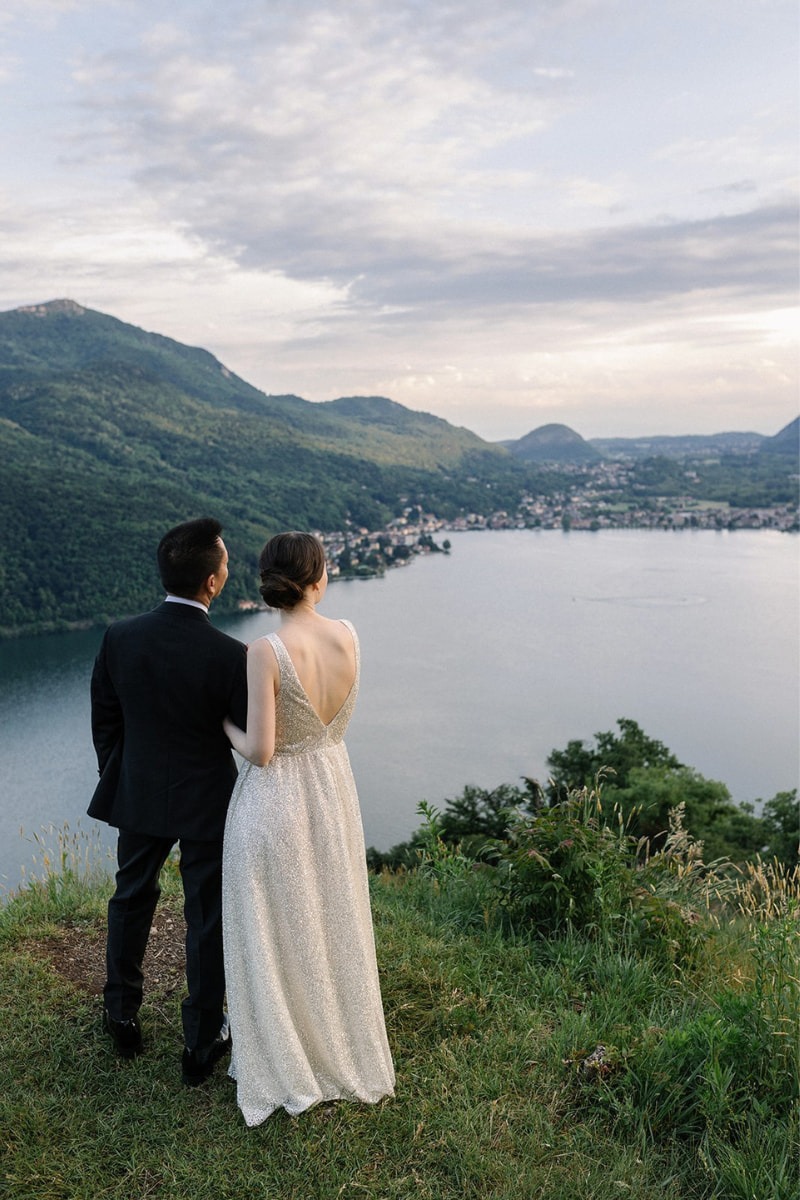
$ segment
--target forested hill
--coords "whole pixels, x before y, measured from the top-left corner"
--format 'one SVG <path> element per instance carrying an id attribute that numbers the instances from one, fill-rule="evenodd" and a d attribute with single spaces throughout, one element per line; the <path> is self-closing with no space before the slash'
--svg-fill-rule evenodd
<path id="1" fill-rule="evenodd" d="M 0 314 L 0 514 L 0 636 L 95 623 L 151 606 L 160 594 L 153 549 L 165 528 L 192 516 L 213 513 L 224 522 L 234 570 L 217 612 L 255 594 L 255 558 L 266 536 L 281 528 L 344 529 L 347 521 L 377 529 L 411 502 L 443 515 L 514 507 L 521 492 L 536 483 L 534 469 L 468 431 L 382 398 L 349 397 L 317 405 L 295 396 L 268 396 L 234 375 L 209 353 L 144 331 L 65 299 Z"/>

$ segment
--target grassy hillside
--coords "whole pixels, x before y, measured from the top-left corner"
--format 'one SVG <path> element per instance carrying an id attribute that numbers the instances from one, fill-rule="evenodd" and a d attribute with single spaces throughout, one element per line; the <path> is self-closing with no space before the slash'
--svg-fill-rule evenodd
<path id="1" fill-rule="evenodd" d="M 253 598 L 256 555 L 266 536 L 281 528 L 342 529 L 349 523 L 377 528 L 411 502 L 443 515 L 513 506 L 520 492 L 535 481 L 532 471 L 468 431 L 381 398 L 349 398 L 317 405 L 293 396 L 267 396 L 230 373 L 213 356 L 62 300 L 0 315 L 0 515 L 0 583 L 4 599 L 0 635 L 98 623 L 151 604 L 158 591 L 153 550 L 161 532 L 178 521 L 209 512 L 222 519 L 235 568 L 222 602 L 230 608 L 241 598 Z"/>
<path id="2" fill-rule="evenodd" d="M 258 1129 L 246 1130 L 222 1066 L 202 1089 L 181 1086 L 182 922 L 177 871 L 169 866 L 148 960 L 142 1020 L 147 1052 L 133 1062 L 118 1060 L 100 1026 L 105 904 L 111 883 L 100 875 L 84 883 L 73 868 L 74 839 L 54 850 L 61 874 L 47 873 L 0 909 L 0 999 L 5 1017 L 0 1054 L 0 1189 L 7 1200 L 240 1200 L 241 1196 L 288 1200 L 620 1200 L 793 1200 L 798 1193 L 797 1024 L 800 968 L 797 925 L 798 881 L 761 868 L 733 886 L 675 844 L 670 861 L 655 865 L 628 914 L 620 909 L 608 868 L 612 846 L 598 843 L 582 864 L 596 896 L 595 921 L 542 931 L 525 925 L 503 932 L 497 903 L 481 873 L 432 841 L 418 870 L 372 878 L 373 910 L 388 1032 L 397 1072 L 396 1097 L 377 1106 L 326 1104 L 292 1120 L 279 1112 Z"/>

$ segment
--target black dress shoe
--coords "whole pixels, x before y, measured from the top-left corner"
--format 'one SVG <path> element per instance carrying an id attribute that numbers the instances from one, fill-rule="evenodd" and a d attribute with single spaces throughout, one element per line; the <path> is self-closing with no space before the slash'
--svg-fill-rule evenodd
<path id="1" fill-rule="evenodd" d="M 133 1058 L 142 1052 L 143 1046 L 141 1030 L 139 1020 L 135 1017 L 124 1020 L 117 1020 L 111 1017 L 106 1008 L 103 1012 L 103 1026 L 105 1031 L 109 1033 L 115 1045 L 117 1051 L 122 1057 Z"/>
<path id="2" fill-rule="evenodd" d="M 192 1087 L 200 1085 L 210 1077 L 217 1061 L 231 1050 L 232 1040 L 229 1027 L 226 1019 L 222 1029 L 212 1044 L 203 1048 L 184 1049 L 182 1059 L 182 1080 L 185 1085 Z"/>

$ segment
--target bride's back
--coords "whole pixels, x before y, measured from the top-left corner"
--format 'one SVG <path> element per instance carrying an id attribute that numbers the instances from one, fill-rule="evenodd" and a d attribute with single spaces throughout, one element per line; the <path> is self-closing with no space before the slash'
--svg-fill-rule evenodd
<path id="1" fill-rule="evenodd" d="M 352 689 L 356 673 L 356 656 L 353 636 L 343 621 L 333 620 L 315 614 L 312 619 L 299 622 L 286 621 L 278 633 L 287 651 L 307 697 L 323 724 L 329 724 L 341 709 Z"/>

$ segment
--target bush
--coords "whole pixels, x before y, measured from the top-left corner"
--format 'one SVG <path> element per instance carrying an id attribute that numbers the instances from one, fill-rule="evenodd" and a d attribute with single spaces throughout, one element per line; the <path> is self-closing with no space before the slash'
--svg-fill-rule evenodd
<path id="1" fill-rule="evenodd" d="M 517 930 L 533 930 L 546 935 L 571 929 L 594 935 L 620 925 L 636 891 L 634 862 L 636 845 L 620 821 L 615 830 L 604 821 L 599 776 L 595 788 L 570 791 L 564 800 L 533 815 L 519 814 L 511 824 L 509 842 L 498 853 L 498 882 L 508 922 Z"/>
<path id="2" fill-rule="evenodd" d="M 619 806 L 631 834 L 649 839 L 654 846 L 665 834 L 669 812 L 680 803 L 685 804 L 686 823 L 693 836 L 705 840 L 707 852 L 714 858 L 726 855 L 738 861 L 753 857 L 768 844 L 770 854 L 776 853 L 790 865 L 797 860 L 787 855 L 797 852 L 800 818 L 791 793 L 782 793 L 764 807 L 768 822 L 756 815 L 753 804 L 734 804 L 727 787 L 683 764 L 661 742 L 649 737 L 632 719 L 618 719 L 619 734 L 608 731 L 596 734 L 594 747 L 573 739 L 563 751 L 553 750 L 547 760 L 552 773 L 547 795 L 553 803 L 565 798 L 571 789 L 589 786 L 600 770 L 610 774 L 605 796 Z"/>
<path id="3" fill-rule="evenodd" d="M 417 813 L 426 817 L 426 822 L 414 832 L 409 840 L 398 844 L 383 852 L 369 846 L 367 852 L 368 867 L 373 871 L 402 868 L 413 869 L 421 862 L 421 848 L 426 842 L 429 831 L 428 816 L 434 814 L 436 837 L 449 846 L 458 846 L 460 854 L 466 859 L 490 861 L 494 845 L 507 837 L 512 815 L 519 810 L 535 812 L 541 804 L 542 792 L 537 782 L 525 777 L 522 788 L 509 784 L 501 784 L 491 790 L 468 784 L 459 796 L 448 800 L 443 812 L 424 801 L 419 803 Z"/>
<path id="4" fill-rule="evenodd" d="M 798 804 L 797 788 L 781 792 L 764 804 L 762 816 L 766 840 L 764 857 L 768 859 L 776 858 L 790 868 L 800 865 L 800 808 Z"/>

